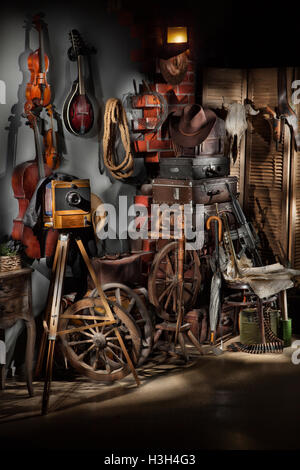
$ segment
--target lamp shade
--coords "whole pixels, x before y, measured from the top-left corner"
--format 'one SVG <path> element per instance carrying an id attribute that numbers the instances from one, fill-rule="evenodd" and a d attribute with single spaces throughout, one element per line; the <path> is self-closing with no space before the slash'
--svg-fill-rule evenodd
<path id="1" fill-rule="evenodd" d="M 182 26 L 178 26 L 176 27 L 168 27 L 167 32 L 167 43 L 170 44 L 179 44 L 186 43 L 188 42 L 187 31 L 187 27 Z"/>

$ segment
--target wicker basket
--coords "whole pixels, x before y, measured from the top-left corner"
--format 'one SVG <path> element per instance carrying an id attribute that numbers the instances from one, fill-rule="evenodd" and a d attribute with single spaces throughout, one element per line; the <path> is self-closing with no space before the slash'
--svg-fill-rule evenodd
<path id="1" fill-rule="evenodd" d="M 22 268 L 21 261 L 21 257 L 20 255 L 17 255 L 13 256 L 0 256 L 0 272 L 12 271 L 13 270 L 18 270 Z"/>

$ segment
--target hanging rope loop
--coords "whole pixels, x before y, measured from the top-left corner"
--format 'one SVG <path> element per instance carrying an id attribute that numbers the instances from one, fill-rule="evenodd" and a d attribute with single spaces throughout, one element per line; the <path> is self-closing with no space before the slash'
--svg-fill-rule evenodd
<path id="1" fill-rule="evenodd" d="M 127 178 L 132 175 L 134 168 L 134 160 L 131 149 L 130 137 L 126 113 L 120 100 L 115 98 L 109 98 L 106 103 L 104 115 L 103 153 L 103 160 L 105 165 L 113 176 L 114 178 L 119 179 Z M 125 152 L 124 158 L 120 163 L 116 163 L 115 157 L 116 149 L 116 142 L 118 130 L 120 133 L 121 139 Z"/>

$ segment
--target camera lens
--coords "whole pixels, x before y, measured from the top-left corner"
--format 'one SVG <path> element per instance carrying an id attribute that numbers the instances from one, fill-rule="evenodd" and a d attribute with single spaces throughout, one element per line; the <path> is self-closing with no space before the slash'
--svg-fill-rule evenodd
<path id="1" fill-rule="evenodd" d="M 75 191 L 71 191 L 67 193 L 66 198 L 67 203 L 72 206 L 78 206 L 81 202 L 81 197 L 79 193 Z"/>

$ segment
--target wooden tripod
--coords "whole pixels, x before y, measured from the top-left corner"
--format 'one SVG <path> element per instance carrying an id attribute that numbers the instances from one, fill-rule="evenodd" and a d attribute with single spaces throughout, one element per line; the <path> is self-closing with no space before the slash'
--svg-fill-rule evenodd
<path id="1" fill-rule="evenodd" d="M 46 319 L 44 322 L 44 333 L 41 344 L 36 372 L 40 373 L 46 349 L 47 347 L 47 355 L 45 375 L 44 388 L 42 402 L 42 415 L 47 414 L 49 401 L 52 376 L 54 349 L 57 335 L 68 334 L 68 330 L 62 331 L 58 331 L 58 323 L 59 319 L 63 285 L 69 243 L 70 241 L 70 233 L 61 233 L 58 240 L 52 271 L 52 278 L 49 289 L 46 313 Z M 98 320 L 94 319 L 95 325 L 82 326 L 78 329 L 83 330 L 88 329 L 93 326 L 113 325 L 117 323 L 112 312 L 109 304 L 95 273 L 94 269 L 89 259 L 81 239 L 78 236 L 75 240 L 85 263 L 97 290 L 106 314 Z M 137 384 L 138 387 L 140 383 L 135 368 L 126 348 L 117 326 L 113 329 L 115 333 L 121 348 Z"/>

